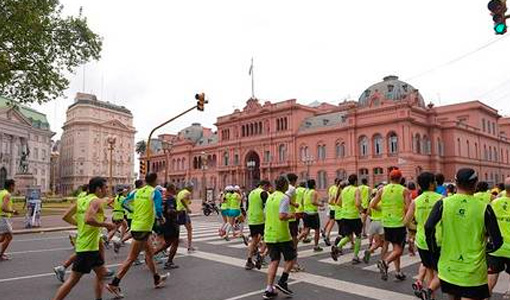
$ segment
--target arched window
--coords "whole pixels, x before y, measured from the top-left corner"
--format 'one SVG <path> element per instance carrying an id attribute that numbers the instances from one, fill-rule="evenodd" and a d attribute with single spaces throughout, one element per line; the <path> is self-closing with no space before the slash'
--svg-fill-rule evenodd
<path id="1" fill-rule="evenodd" d="M 346 180 L 347 178 L 347 173 L 344 169 L 340 169 L 336 171 L 336 178 L 340 179 L 341 180 Z"/>
<path id="2" fill-rule="evenodd" d="M 171 165 L 171 169 L 174 170 L 175 170 L 175 168 L 176 160 L 174 159 L 172 159 Z"/>
<path id="3" fill-rule="evenodd" d="M 242 125 L 242 137 L 245 137 L 245 125 Z"/>
<path id="4" fill-rule="evenodd" d="M 187 169 L 186 162 L 185 164 L 186 160 L 184 157 L 181 161 L 181 168 L 182 170 L 186 170 Z"/>
<path id="5" fill-rule="evenodd" d="M 337 142 L 335 146 L 336 157 L 338 158 L 342 158 L 345 157 L 345 143 L 343 142 Z"/>
<path id="6" fill-rule="evenodd" d="M 418 133 L 417 133 L 414 138 L 414 142 L 415 146 L 414 145 L 415 151 L 416 153 L 421 154 L 422 147 L 421 138 L 420 134 Z"/>
<path id="7" fill-rule="evenodd" d="M 489 146 L 488 160 L 491 161 L 492 161 L 492 152 L 493 154 L 492 150 L 492 146 Z"/>
<path id="8" fill-rule="evenodd" d="M 280 144 L 278 148 L 279 161 L 282 162 L 284 162 L 286 159 L 286 146 L 284 144 Z"/>
<path id="9" fill-rule="evenodd" d="M 363 168 L 359 170 L 360 179 L 367 178 L 368 178 L 369 172 L 369 170 L 365 168 Z"/>
<path id="10" fill-rule="evenodd" d="M 474 146 L 475 144 L 475 158 L 478 159 L 479 157 L 478 144 L 475 142 Z"/>
<path id="11" fill-rule="evenodd" d="M 198 167 L 198 162 L 197 157 L 194 157 L 193 160 L 193 169 L 197 169 Z"/>
<path id="12" fill-rule="evenodd" d="M 181 158 L 177 159 L 177 170 L 181 170 L 181 159 L 179 159 Z"/>
<path id="13" fill-rule="evenodd" d="M 281 129 L 281 121 L 278 117 L 276 120 L 277 126 L 277 131 L 280 131 Z"/>
<path id="14" fill-rule="evenodd" d="M 360 153 L 359 153 L 361 157 L 365 157 L 368 156 L 368 138 L 365 136 L 361 136 L 359 139 L 359 149 Z"/>
<path id="15" fill-rule="evenodd" d="M 379 156 L 383 154 L 383 139 L 381 135 L 379 134 L 377 134 L 373 136 L 373 152 L 375 156 Z"/>
<path id="16" fill-rule="evenodd" d="M 254 129 L 253 124 L 250 124 L 249 127 L 249 134 L 251 137 L 254 133 Z"/>
<path id="17" fill-rule="evenodd" d="M 470 158 L 470 144 L 469 140 L 466 141 L 467 157 Z"/>
<path id="18" fill-rule="evenodd" d="M 373 169 L 373 174 L 376 175 L 383 175 L 384 173 L 384 172 L 383 168 L 379 167 L 377 167 Z"/>
<path id="19" fill-rule="evenodd" d="M 390 134 L 388 136 L 388 140 L 389 146 L 388 144 L 390 154 L 397 154 L 398 152 L 398 137 L 395 132 L 390 132 Z"/>
<path id="20" fill-rule="evenodd" d="M 458 156 L 462 156 L 461 141 L 459 137 L 457 140 Z"/>
<path id="21" fill-rule="evenodd" d="M 322 171 L 319 171 L 317 176 L 318 180 L 317 187 L 319 189 L 326 189 L 327 187 L 327 175 L 326 171 L 320 170 Z"/>
<path id="22" fill-rule="evenodd" d="M 484 160 L 488 160 L 488 154 L 487 147 L 488 146 L 484 145 Z"/>
<path id="23" fill-rule="evenodd" d="M 287 130 L 288 129 L 287 118 L 286 116 L 284 119 L 284 130 Z"/>
<path id="24" fill-rule="evenodd" d="M 262 134 L 262 122 L 259 122 L 258 124 L 259 130 L 258 132 L 260 133 L 258 134 Z"/>
<path id="25" fill-rule="evenodd" d="M 229 156 L 228 152 L 225 151 L 223 155 L 223 158 L 224 166 L 228 166 L 229 164 Z"/>
<path id="26" fill-rule="evenodd" d="M 431 144 L 430 140 L 427 135 L 424 135 L 423 138 L 422 144 L 423 150 L 422 154 L 430 155 L 431 153 Z"/>
<path id="27" fill-rule="evenodd" d="M 324 145 L 318 145 L 317 148 L 317 156 L 318 160 L 325 160 L 326 158 L 326 146 Z"/>

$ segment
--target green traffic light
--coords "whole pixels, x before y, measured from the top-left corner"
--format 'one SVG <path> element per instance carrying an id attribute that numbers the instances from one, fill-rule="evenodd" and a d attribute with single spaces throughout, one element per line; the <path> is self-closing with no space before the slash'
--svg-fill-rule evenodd
<path id="1" fill-rule="evenodd" d="M 503 23 L 497 23 L 496 25 L 495 23 L 494 29 L 496 34 L 502 34 L 506 33 L 507 29 L 507 25 Z"/>

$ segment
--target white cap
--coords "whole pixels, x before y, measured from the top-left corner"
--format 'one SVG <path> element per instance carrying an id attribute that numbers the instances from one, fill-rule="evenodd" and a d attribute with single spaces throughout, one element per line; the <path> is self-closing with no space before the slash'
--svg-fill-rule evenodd
<path id="1" fill-rule="evenodd" d="M 230 191 L 234 190 L 234 187 L 231 185 L 229 185 L 225 187 L 225 191 Z"/>
<path id="2" fill-rule="evenodd" d="M 234 190 L 240 190 L 240 187 L 237 185 L 235 185 L 234 188 Z"/>

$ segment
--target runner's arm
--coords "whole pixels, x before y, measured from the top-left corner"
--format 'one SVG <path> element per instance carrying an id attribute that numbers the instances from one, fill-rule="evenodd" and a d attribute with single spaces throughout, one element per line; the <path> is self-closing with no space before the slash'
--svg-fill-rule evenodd
<path id="1" fill-rule="evenodd" d="M 122 202 L 122 204 L 121 204 L 124 209 L 131 213 L 133 213 L 133 211 L 129 206 L 134 199 L 134 194 L 136 193 L 130 193 Z"/>
<path id="2" fill-rule="evenodd" d="M 191 193 L 187 194 L 181 201 L 181 203 L 185 208 L 188 213 L 190 213 L 191 212 L 188 206 L 188 201 L 191 201 Z"/>
<path id="3" fill-rule="evenodd" d="M 157 218 L 160 219 L 163 217 L 163 201 L 162 196 L 159 190 L 155 190 L 153 194 L 153 199 Z"/>
<path id="4" fill-rule="evenodd" d="M 283 221 L 288 220 L 294 217 L 294 214 L 291 214 L 290 211 L 290 199 L 287 195 L 283 201 L 281 201 L 279 208 L 279 219 Z"/>
<path id="5" fill-rule="evenodd" d="M 497 222 L 497 218 L 491 206 L 488 204 L 485 213 L 485 217 L 484 219 L 486 231 L 489 238 L 486 249 L 486 253 L 491 253 L 499 249 L 503 244 L 503 239 Z"/>
<path id="6" fill-rule="evenodd" d="M 263 206 L 264 209 L 265 207 L 265 205 L 269 196 L 267 192 L 265 191 L 261 193 L 261 197 Z M 247 203 L 249 202 L 248 200 Z"/>
<path id="7" fill-rule="evenodd" d="M 75 205 L 74 203 L 72 206 L 68 208 L 62 219 L 66 222 L 72 225 L 76 226 L 77 224 L 75 218 L 77 207 L 76 203 Z"/>
<path id="8" fill-rule="evenodd" d="M 312 203 L 314 206 L 323 207 L 323 203 L 319 202 L 319 194 L 315 191 L 313 196 L 313 200 Z"/>
<path id="9" fill-rule="evenodd" d="M 412 198 L 410 190 L 406 188 L 403 193 L 405 204 L 405 211 L 407 212 L 409 208 L 412 201 Z"/>
<path id="10" fill-rule="evenodd" d="M 369 207 L 373 210 L 378 210 L 377 207 L 380 201 L 381 201 L 382 189 L 381 189 L 379 190 L 378 190 L 375 196 L 370 203 Z"/>
<path id="11" fill-rule="evenodd" d="M 405 226 L 409 226 L 413 220 L 414 216 L 415 206 L 415 202 L 413 201 L 410 205 L 405 217 L 404 222 L 407 225 Z"/>
<path id="12" fill-rule="evenodd" d="M 434 206 L 424 227 L 425 231 L 427 245 L 429 249 L 432 253 L 439 253 L 439 248 L 437 244 L 436 237 L 436 225 L 441 221 L 443 208 L 443 200 L 438 200 Z"/>
<path id="13" fill-rule="evenodd" d="M 6 213 L 10 213 L 14 214 L 18 213 L 14 209 L 10 210 L 8 209 L 11 196 L 9 195 L 11 194 L 7 194 L 4 198 L 2 204 L 2 211 Z"/>
<path id="14" fill-rule="evenodd" d="M 359 189 L 360 188 L 356 189 L 355 194 L 355 205 L 359 212 L 360 210 L 361 212 L 361 193 Z"/>
<path id="15" fill-rule="evenodd" d="M 114 229 L 115 227 L 112 223 L 104 222 L 100 222 L 96 220 L 96 216 L 101 210 L 102 212 L 102 202 L 103 200 L 97 198 L 91 202 L 88 209 L 87 210 L 85 216 L 85 223 L 90 226 L 97 227 L 102 227 L 106 228 L 110 230 Z"/>

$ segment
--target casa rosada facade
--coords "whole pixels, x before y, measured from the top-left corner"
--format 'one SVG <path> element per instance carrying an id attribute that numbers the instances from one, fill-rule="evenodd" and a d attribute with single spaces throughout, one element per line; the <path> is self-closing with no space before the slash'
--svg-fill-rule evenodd
<path id="1" fill-rule="evenodd" d="M 383 81 L 373 85 L 364 91 L 358 101 L 345 101 L 337 105 L 324 103 L 298 104 L 295 99 L 274 103 L 267 101 L 263 103 L 256 99 L 249 99 L 242 110 L 237 109 L 231 114 L 217 118 L 217 132 L 196 123 L 182 130 L 177 134 L 163 134 L 153 141 L 151 148 L 150 171 L 158 172 L 158 177 L 179 186 L 188 181 L 194 182 L 196 197 L 206 188 L 213 189 L 216 193 L 227 185 L 234 183 L 251 189 L 260 178 L 274 180 L 277 176 L 291 172 L 296 173 L 301 179 L 312 178 L 316 180 L 318 189 L 323 191 L 337 178 L 345 179 L 350 174 L 356 173 L 361 178 L 367 178 L 371 185 L 386 181 L 390 170 L 396 167 L 400 168 L 407 180 L 414 180 L 421 171 L 443 172 L 448 181 L 454 181 L 455 171 L 462 167 L 473 167 L 479 174 L 479 178 L 493 184 L 510 175 L 509 155 L 510 147 L 510 118 L 503 118 L 496 110 L 479 101 L 472 101 L 443 106 L 427 105 L 418 90 L 394 76 L 386 76 Z"/>

